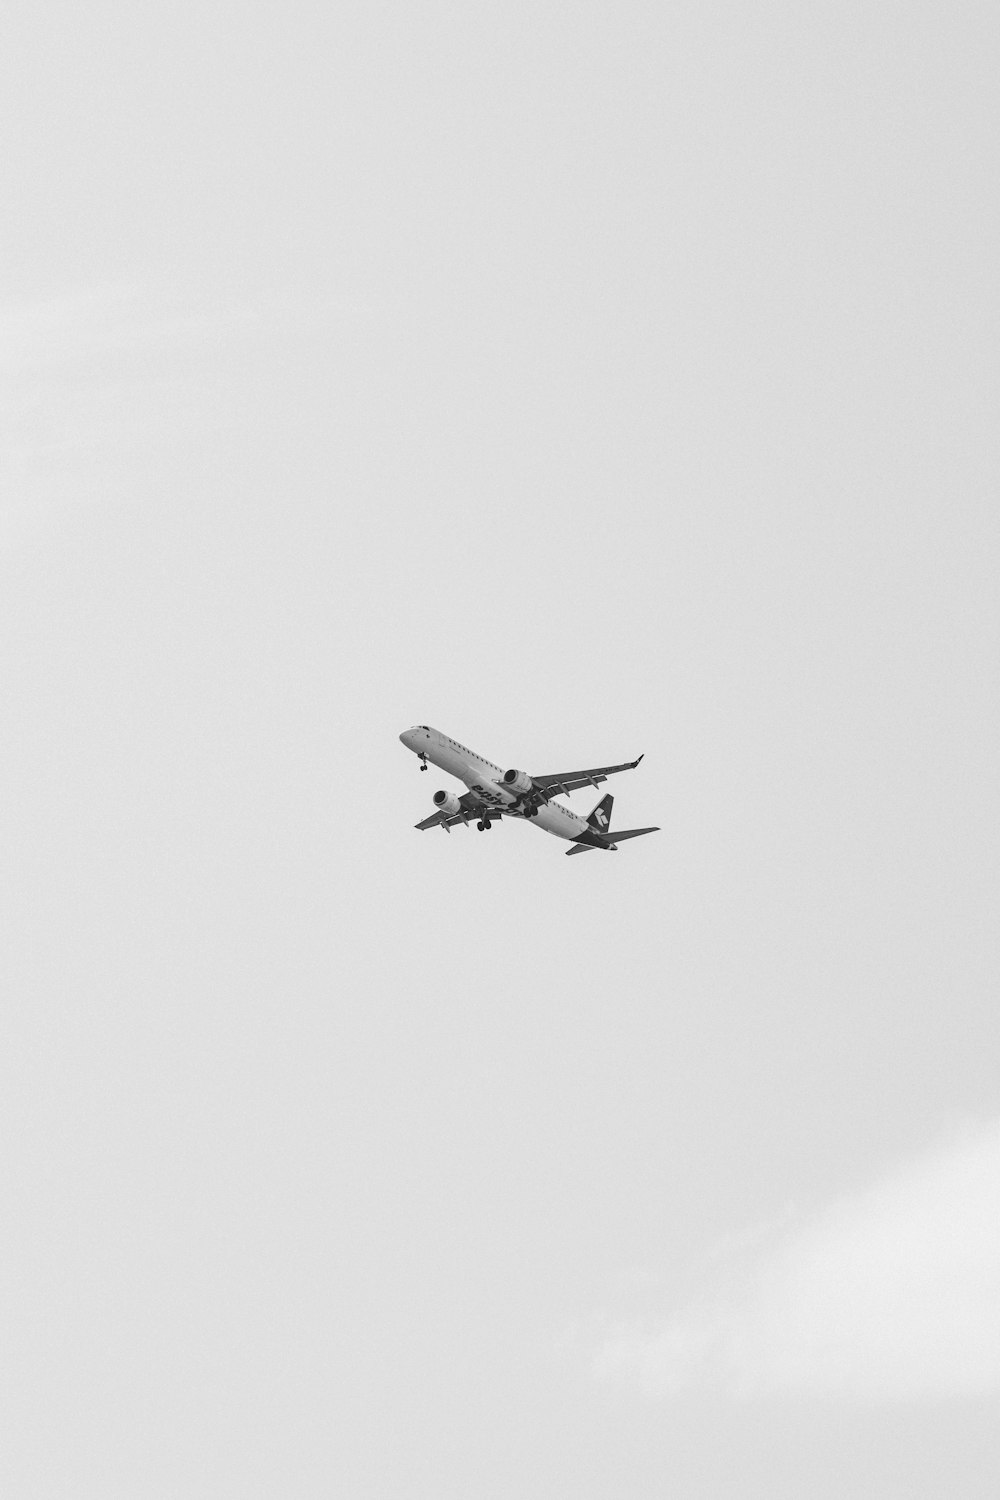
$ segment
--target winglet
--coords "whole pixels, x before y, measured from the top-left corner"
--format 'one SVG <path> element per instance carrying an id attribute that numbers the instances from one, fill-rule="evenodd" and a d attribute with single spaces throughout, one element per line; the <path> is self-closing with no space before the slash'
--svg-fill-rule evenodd
<path id="1" fill-rule="evenodd" d="M 641 761 L 644 757 L 644 752 L 632 763 L 630 768 L 636 768 Z"/>

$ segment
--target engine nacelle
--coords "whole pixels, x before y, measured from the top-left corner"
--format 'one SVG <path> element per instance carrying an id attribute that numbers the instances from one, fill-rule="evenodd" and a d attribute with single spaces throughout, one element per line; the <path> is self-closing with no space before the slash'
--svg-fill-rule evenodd
<path id="1" fill-rule="evenodd" d="M 504 788 L 519 795 L 523 795 L 532 791 L 534 784 L 530 776 L 525 772 L 515 769 L 508 769 L 503 776 L 503 784 Z"/>
<path id="2" fill-rule="evenodd" d="M 440 790 L 433 795 L 433 801 L 437 810 L 450 817 L 459 814 L 461 810 L 459 798 L 452 791 Z"/>

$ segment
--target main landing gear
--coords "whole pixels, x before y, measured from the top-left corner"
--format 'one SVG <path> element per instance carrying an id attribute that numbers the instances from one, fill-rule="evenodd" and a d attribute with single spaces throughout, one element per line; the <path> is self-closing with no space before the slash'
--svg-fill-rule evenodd
<path id="1" fill-rule="evenodd" d="M 488 831 L 492 826 L 491 821 L 487 818 L 477 822 L 477 827 L 478 831 Z"/>

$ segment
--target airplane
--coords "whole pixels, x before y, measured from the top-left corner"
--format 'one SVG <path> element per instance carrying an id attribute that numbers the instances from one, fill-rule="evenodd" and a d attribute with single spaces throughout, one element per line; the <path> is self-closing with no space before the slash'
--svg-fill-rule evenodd
<path id="1" fill-rule="evenodd" d="M 475 817 L 478 831 L 489 831 L 493 822 L 505 817 L 530 819 L 541 829 L 574 844 L 566 852 L 569 856 L 595 849 L 616 851 L 619 843 L 658 830 L 655 826 L 611 832 L 610 824 L 613 796 L 607 793 L 586 818 L 555 801 L 555 797 L 588 785 L 598 786 L 612 774 L 637 767 L 643 756 L 632 762 L 576 772 L 533 776 L 516 769 L 503 769 L 431 726 L 419 725 L 400 733 L 399 740 L 419 758 L 421 771 L 427 771 L 427 760 L 465 783 L 469 790 L 460 796 L 444 789 L 433 794 L 436 811 L 414 826 L 421 831 L 438 825 L 448 832 L 458 823 L 467 825 Z"/>

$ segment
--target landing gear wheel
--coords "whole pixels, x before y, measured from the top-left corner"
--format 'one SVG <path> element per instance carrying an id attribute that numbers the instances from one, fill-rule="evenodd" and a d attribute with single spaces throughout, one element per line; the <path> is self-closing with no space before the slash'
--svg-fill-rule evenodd
<path id="1" fill-rule="evenodd" d="M 476 826 L 478 831 L 484 831 L 486 826 L 483 821 L 479 821 Z"/>
<path id="2" fill-rule="evenodd" d="M 489 819 L 484 819 L 483 824 L 484 830 L 489 831 L 493 825 Z"/>

